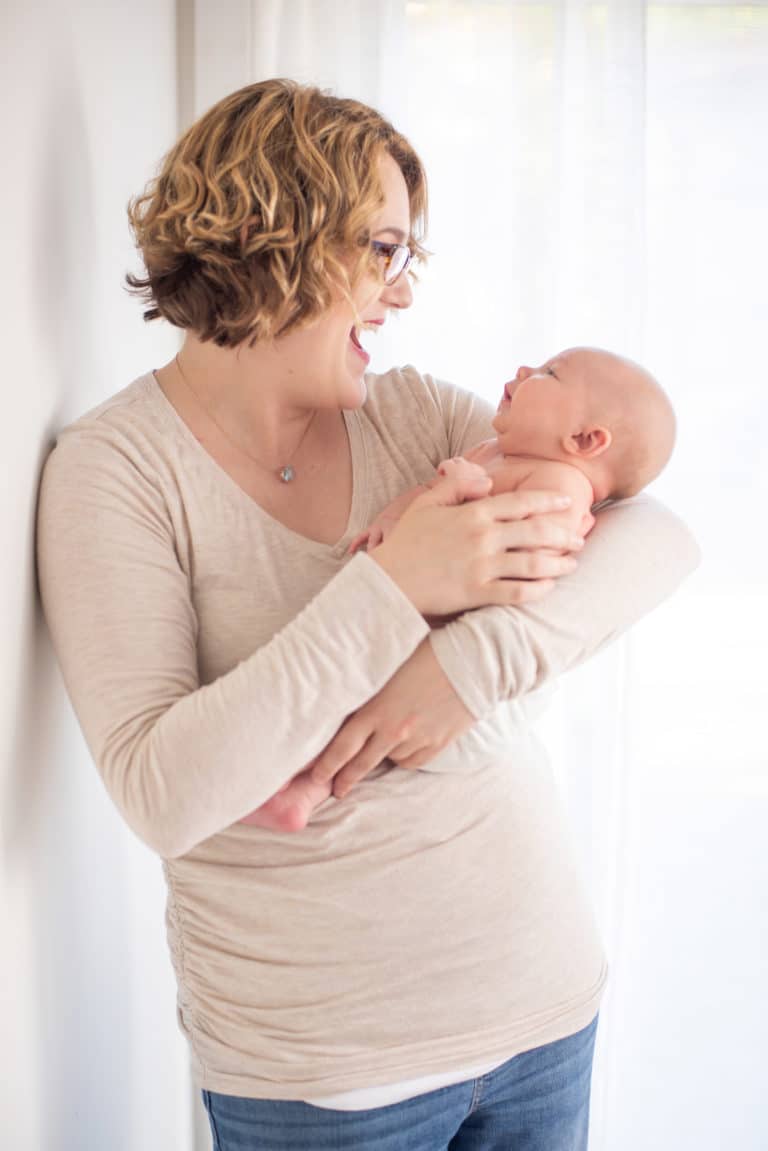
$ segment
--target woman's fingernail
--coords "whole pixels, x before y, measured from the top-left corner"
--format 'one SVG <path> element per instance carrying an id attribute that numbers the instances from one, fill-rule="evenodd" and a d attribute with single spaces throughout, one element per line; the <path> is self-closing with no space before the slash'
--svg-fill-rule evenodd
<path id="1" fill-rule="evenodd" d="M 584 539 L 578 535 L 571 537 L 569 545 L 571 549 L 581 549 L 584 545 Z"/>
<path id="2" fill-rule="evenodd" d="M 554 503 L 556 507 L 562 508 L 569 507 L 572 502 L 571 497 L 564 495 L 560 495 L 555 498 Z"/>

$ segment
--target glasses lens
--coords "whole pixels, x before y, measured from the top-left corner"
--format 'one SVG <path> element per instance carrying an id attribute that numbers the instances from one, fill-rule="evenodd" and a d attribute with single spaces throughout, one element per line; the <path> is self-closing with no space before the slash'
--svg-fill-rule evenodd
<path id="1" fill-rule="evenodd" d="M 391 284 L 404 272 L 411 260 L 411 250 L 405 245 L 392 245 L 392 251 L 387 263 L 384 275 L 385 282 Z"/>

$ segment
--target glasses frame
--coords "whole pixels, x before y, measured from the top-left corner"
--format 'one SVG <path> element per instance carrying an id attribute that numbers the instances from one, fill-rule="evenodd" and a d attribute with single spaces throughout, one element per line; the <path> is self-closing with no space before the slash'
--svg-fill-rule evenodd
<path id="1" fill-rule="evenodd" d="M 407 270 L 413 257 L 413 253 L 408 245 L 388 241 L 370 240 L 370 248 L 376 256 L 383 259 L 383 277 L 385 285 L 392 285 Z M 394 265 L 395 271 L 391 271 Z"/>

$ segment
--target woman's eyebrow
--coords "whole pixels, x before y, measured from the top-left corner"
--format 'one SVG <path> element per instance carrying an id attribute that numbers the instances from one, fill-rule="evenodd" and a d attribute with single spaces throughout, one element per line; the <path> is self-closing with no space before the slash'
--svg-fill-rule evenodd
<path id="1" fill-rule="evenodd" d="M 377 237 L 387 233 L 395 237 L 395 242 L 403 244 L 408 240 L 408 234 L 397 228 L 389 226 L 385 226 L 376 230 L 375 235 Z"/>

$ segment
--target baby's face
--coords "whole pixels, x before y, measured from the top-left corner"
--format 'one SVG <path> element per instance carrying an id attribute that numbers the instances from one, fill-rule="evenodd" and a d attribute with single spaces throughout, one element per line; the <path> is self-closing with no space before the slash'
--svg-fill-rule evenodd
<path id="1" fill-rule="evenodd" d="M 555 355 L 538 367 L 521 366 L 513 379 L 506 384 L 493 423 L 503 454 L 534 456 L 549 456 L 555 445 L 578 428 L 583 421 L 588 384 L 595 366 L 594 359 L 597 353 L 587 349 L 574 349 Z"/>

